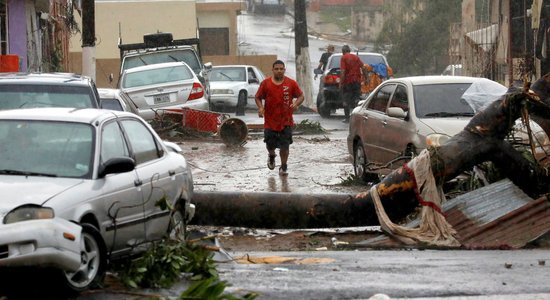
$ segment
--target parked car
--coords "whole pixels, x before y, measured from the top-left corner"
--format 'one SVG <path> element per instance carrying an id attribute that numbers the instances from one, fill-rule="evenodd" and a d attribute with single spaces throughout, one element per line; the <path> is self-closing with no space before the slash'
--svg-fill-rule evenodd
<path id="1" fill-rule="evenodd" d="M 101 109 L 47 108 L 0 110 L 0 138 L 3 142 L 0 146 L 0 188 L 3 198 L 0 208 L 0 272 L 27 267 L 53 268 L 55 272 L 52 277 L 61 281 L 64 288 L 72 292 L 82 291 L 97 284 L 102 277 L 108 261 L 145 250 L 150 242 L 168 237 L 182 238 L 186 222 L 194 215 L 192 174 L 180 148 L 173 143 L 163 142 L 147 122 L 135 114 Z M 170 209 L 163 209 L 162 202 Z"/>
<path id="2" fill-rule="evenodd" d="M 210 88 L 207 74 L 212 67 L 212 62 L 202 63 L 200 52 L 200 41 L 198 38 L 174 39 L 172 33 L 164 32 L 158 32 L 143 35 L 143 43 L 118 44 L 121 62 L 120 75 L 126 70 L 135 67 L 154 64 L 179 61 L 184 62 L 192 69 L 204 87 L 206 100 L 210 98 Z"/>
<path id="3" fill-rule="evenodd" d="M 259 87 L 265 76 L 261 70 L 255 66 L 249 65 L 225 65 L 221 66 L 214 66 L 209 73 L 210 84 L 211 88 L 211 107 L 215 110 L 223 110 L 223 108 L 235 108 L 238 114 L 244 114 L 245 108 L 256 108 L 254 97 Z"/>
<path id="4" fill-rule="evenodd" d="M 70 73 L 0 73 L 0 110 L 23 108 L 42 107 L 64 107 L 87 108 L 99 108 L 100 104 L 99 97 L 96 86 L 93 80 L 89 77 Z"/>
<path id="5" fill-rule="evenodd" d="M 119 89 L 109 88 L 98 88 L 99 98 L 100 96 L 100 102 L 101 108 L 106 109 L 121 111 L 126 111 L 138 114 L 137 108 L 131 100 L 126 94 L 121 93 Z"/>
<path id="6" fill-rule="evenodd" d="M 387 80 L 375 89 L 368 98 L 352 111 L 347 142 L 348 153 L 352 156 L 355 175 L 366 180 L 376 179 L 378 175 L 384 175 L 398 167 L 430 145 L 440 145 L 459 132 L 467 125 L 473 115 L 487 103 L 493 101 L 506 92 L 507 88 L 500 84 L 489 79 L 460 76 L 418 76 Z"/>
<path id="7" fill-rule="evenodd" d="M 194 72 L 185 62 L 171 62 L 148 65 L 127 69 L 122 73 L 119 88 L 121 92 L 126 94 L 137 107 L 140 116 L 148 120 L 152 119 L 158 114 L 162 114 L 164 110 L 169 109 L 192 108 L 192 109 L 209 110 L 209 105 L 208 101 L 205 97 L 205 91 L 203 86 Z"/>
<path id="8" fill-rule="evenodd" d="M 319 90 L 317 98 L 317 109 L 319 114 L 323 117 L 329 117 L 334 110 L 343 108 L 343 103 L 340 96 L 339 84 L 340 80 L 340 61 L 343 53 L 334 53 L 329 58 L 324 73 L 322 70 L 316 69 L 314 71 L 317 75 L 321 75 L 320 79 Z M 356 52 L 356 53 L 364 64 L 376 65 L 377 64 L 383 64 L 389 67 L 386 57 L 382 54 L 370 52 Z"/>

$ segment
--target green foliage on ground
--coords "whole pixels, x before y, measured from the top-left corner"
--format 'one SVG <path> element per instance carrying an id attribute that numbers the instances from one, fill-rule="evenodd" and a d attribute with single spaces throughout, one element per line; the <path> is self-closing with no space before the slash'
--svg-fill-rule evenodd
<path id="1" fill-rule="evenodd" d="M 319 121 L 312 121 L 308 119 L 304 119 L 299 123 L 295 125 L 294 131 L 298 131 L 303 133 L 306 134 L 313 134 L 326 133 L 326 131 L 321 125 Z"/>
<path id="2" fill-rule="evenodd" d="M 258 295 L 254 293 L 248 293 L 241 298 L 224 292 L 228 284 L 224 281 L 220 281 L 213 257 L 213 252 L 202 246 L 170 240 L 165 240 L 155 244 L 141 256 L 121 262 L 113 267 L 120 279 L 129 288 L 169 288 L 182 278 L 182 274 L 189 274 L 193 283 L 177 298 L 170 299 L 198 299 L 221 300 L 236 300 L 240 299 L 247 300 L 255 299 Z"/>

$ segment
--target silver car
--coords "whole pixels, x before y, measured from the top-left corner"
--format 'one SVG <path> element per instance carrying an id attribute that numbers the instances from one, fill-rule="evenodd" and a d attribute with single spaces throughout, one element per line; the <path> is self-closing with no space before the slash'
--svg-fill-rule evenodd
<path id="1" fill-rule="evenodd" d="M 101 108 L 106 109 L 121 111 L 126 111 L 138 114 L 137 108 L 136 107 L 126 94 L 121 93 L 119 89 L 109 88 L 97 88 L 100 100 L 100 104 Z"/>
<path id="2" fill-rule="evenodd" d="M 0 205 L 0 270 L 32 266 L 53 268 L 68 291 L 82 291 L 98 283 L 109 260 L 146 249 L 150 242 L 168 237 L 183 239 L 186 223 L 194 215 L 192 174 L 178 146 L 161 140 L 146 121 L 133 113 L 96 109 L 52 108 L 35 108 L 0 111 L 0 187 L 3 199 Z"/>
<path id="3" fill-rule="evenodd" d="M 209 73 L 209 77 L 211 90 L 211 105 L 214 110 L 222 110 L 226 108 L 236 109 L 239 114 L 244 114 L 245 108 L 256 108 L 254 97 L 259 87 L 265 76 L 261 70 L 255 66 L 249 65 L 222 65 L 218 66 L 214 66 Z"/>
<path id="4" fill-rule="evenodd" d="M 489 79 L 461 76 L 417 76 L 386 80 L 372 92 L 369 97 L 358 105 L 351 114 L 347 142 L 348 152 L 352 156 L 355 175 L 366 180 L 376 180 L 378 175 L 383 175 L 400 166 L 429 145 L 440 145 L 459 132 L 467 125 L 474 113 L 506 92 L 507 88 L 500 84 Z"/>
<path id="5" fill-rule="evenodd" d="M 148 120 L 152 119 L 158 114 L 162 114 L 165 110 L 187 108 L 203 110 L 209 110 L 209 105 L 203 85 L 190 67 L 185 62 L 172 62 L 168 63 L 161 63 L 136 67 L 124 70 L 121 76 L 119 86 L 120 91 L 126 94 L 137 107 L 140 116 Z"/>

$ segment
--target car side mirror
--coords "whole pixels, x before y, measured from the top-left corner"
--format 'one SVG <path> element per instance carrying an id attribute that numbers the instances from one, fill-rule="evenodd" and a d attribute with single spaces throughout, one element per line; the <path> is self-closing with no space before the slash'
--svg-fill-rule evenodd
<path id="1" fill-rule="evenodd" d="M 102 178 L 109 174 L 112 174 L 129 172 L 135 169 L 135 162 L 133 158 L 127 157 L 115 157 L 108 160 L 101 165 L 98 174 L 98 178 Z"/>
<path id="2" fill-rule="evenodd" d="M 400 107 L 389 107 L 387 110 L 387 112 L 388 116 L 398 118 L 405 119 L 407 116 L 407 112 L 406 112 Z"/>
<path id="3" fill-rule="evenodd" d="M 316 68 L 315 70 L 314 68 L 314 74 L 317 75 L 321 75 L 323 74 L 323 70 L 321 69 Z"/>
<path id="4" fill-rule="evenodd" d="M 259 84 L 259 80 L 256 78 L 250 78 L 248 81 L 249 84 Z"/>

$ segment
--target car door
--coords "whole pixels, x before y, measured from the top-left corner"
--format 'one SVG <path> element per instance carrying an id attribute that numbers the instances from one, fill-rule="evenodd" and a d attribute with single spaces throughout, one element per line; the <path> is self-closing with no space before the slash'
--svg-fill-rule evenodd
<path id="1" fill-rule="evenodd" d="M 104 222 L 104 228 L 106 228 L 106 244 L 112 243 L 115 251 L 136 245 L 145 239 L 143 216 L 143 198 L 138 181 L 137 173 L 135 171 L 106 175 L 103 180 L 98 180 L 104 206 L 107 218 Z M 124 156 L 129 157 L 129 149 L 126 143 L 119 125 L 116 121 L 111 121 L 102 126 L 101 132 L 99 157 L 101 164 L 112 158 Z"/>
<path id="2" fill-rule="evenodd" d="M 394 117 L 384 114 L 382 121 L 382 125 L 379 130 L 380 161 L 385 163 L 389 162 L 400 156 L 406 155 L 410 155 L 410 150 L 407 150 L 407 145 L 412 144 L 411 141 L 416 138 L 417 138 L 416 127 L 407 117 Z M 408 113 L 412 97 L 404 84 L 398 84 L 393 94 L 391 95 L 388 107 L 398 107 Z M 387 167 L 394 168 L 400 166 L 406 161 L 400 160 L 395 162 L 395 165 Z"/>
<path id="3" fill-rule="evenodd" d="M 385 125 L 387 121 L 386 109 L 389 101 L 396 87 L 395 83 L 382 85 L 368 102 L 362 118 L 362 122 L 361 127 L 364 131 L 361 135 L 368 162 L 383 162 L 384 153 L 385 151 L 382 147 L 384 138 L 383 133 Z"/>
<path id="4" fill-rule="evenodd" d="M 149 126 L 137 119 L 130 118 L 121 120 L 121 123 L 130 145 L 132 153 L 136 162 L 136 170 L 138 179 L 138 183 L 144 198 L 143 205 L 144 218 L 146 222 L 145 231 L 147 241 L 157 240 L 163 236 L 167 231 L 169 222 L 170 209 L 163 209 L 163 203 L 173 204 L 180 194 L 181 184 L 177 181 L 182 178 L 181 174 L 182 170 L 176 165 L 171 164 L 164 154 L 164 148 L 159 144 L 161 143 L 153 134 Z"/>
<path id="5" fill-rule="evenodd" d="M 255 96 L 261 82 L 263 81 L 264 77 L 262 72 L 258 69 L 254 67 L 247 67 L 247 94 L 248 92 L 247 99 L 247 103 L 249 107 L 251 106 L 255 107 Z"/>

